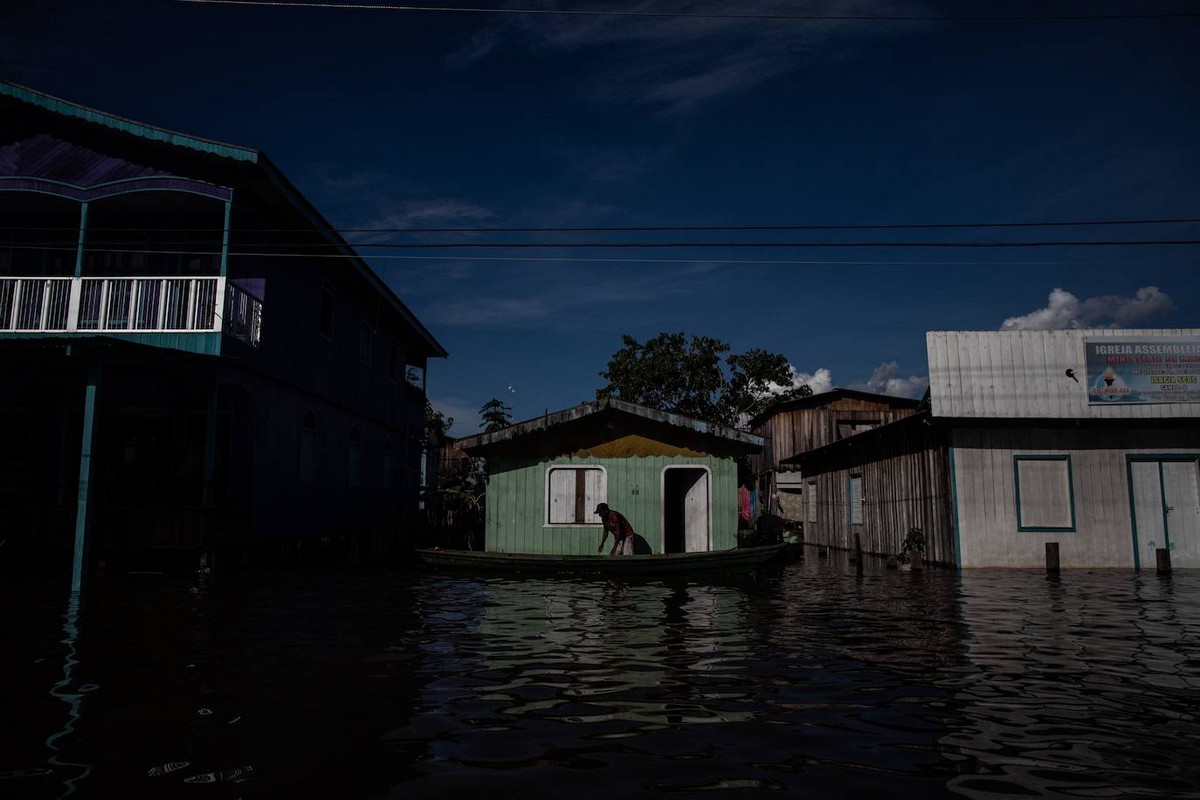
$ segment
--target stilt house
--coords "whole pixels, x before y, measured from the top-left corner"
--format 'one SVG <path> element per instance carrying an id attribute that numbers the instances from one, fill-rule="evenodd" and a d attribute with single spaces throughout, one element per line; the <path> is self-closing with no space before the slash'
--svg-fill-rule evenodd
<path id="1" fill-rule="evenodd" d="M 428 330 L 263 153 L 145 125 L 7 83 L 0 83 L 0 541 L 0 563 L 72 563 L 81 574 L 90 556 L 115 561 L 151 550 L 192 565 L 200 552 L 243 556 L 260 550 L 342 544 L 347 551 L 378 555 L 394 549 L 417 520 L 424 418 L 424 388 L 406 379 L 411 368 L 423 379 L 428 359 L 447 355 Z"/>

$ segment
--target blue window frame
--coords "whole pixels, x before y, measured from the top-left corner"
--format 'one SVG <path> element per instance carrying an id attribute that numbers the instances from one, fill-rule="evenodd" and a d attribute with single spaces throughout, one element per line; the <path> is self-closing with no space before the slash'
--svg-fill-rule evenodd
<path id="1" fill-rule="evenodd" d="M 1076 532 L 1076 517 L 1073 486 L 1072 462 L 1069 454 L 1049 455 L 1013 455 L 1014 487 L 1014 497 L 1019 532 Z"/>

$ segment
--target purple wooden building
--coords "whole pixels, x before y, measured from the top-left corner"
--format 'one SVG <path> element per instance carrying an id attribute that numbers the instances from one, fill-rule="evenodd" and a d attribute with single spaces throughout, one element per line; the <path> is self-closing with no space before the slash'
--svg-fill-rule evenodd
<path id="1" fill-rule="evenodd" d="M 155 128 L 0 81 L 0 543 L 0 564 L 74 564 L 77 583 L 89 562 L 127 560 L 149 552 L 191 565 L 199 558 L 333 547 L 374 558 L 400 548 L 417 524 L 427 361 L 447 354 L 430 332 L 262 153 Z"/>

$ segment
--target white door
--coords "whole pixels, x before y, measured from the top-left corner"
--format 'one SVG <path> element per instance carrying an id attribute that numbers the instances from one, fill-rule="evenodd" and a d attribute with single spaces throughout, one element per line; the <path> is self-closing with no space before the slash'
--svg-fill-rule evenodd
<path id="1" fill-rule="evenodd" d="M 1165 460 L 1140 460 L 1129 463 L 1135 530 L 1140 562 L 1152 565 L 1157 548 L 1169 548 L 1172 568 L 1200 568 L 1200 471 L 1197 460 Z"/>
<path id="2" fill-rule="evenodd" d="M 707 470 L 695 470 L 696 480 L 688 489 L 684 498 L 685 552 L 704 552 L 710 550 L 709 523 L 709 478 Z"/>
<path id="3" fill-rule="evenodd" d="M 1163 461 L 1162 466 L 1162 478 L 1167 530 L 1167 538 L 1173 568 L 1200 567 L 1200 484 L 1198 480 L 1198 461 Z"/>

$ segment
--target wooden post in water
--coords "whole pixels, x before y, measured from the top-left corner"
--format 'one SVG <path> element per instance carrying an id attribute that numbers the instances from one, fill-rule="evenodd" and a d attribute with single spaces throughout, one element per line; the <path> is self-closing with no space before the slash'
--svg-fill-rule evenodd
<path id="1" fill-rule="evenodd" d="M 1060 569 L 1059 543 L 1055 542 L 1047 542 L 1045 546 L 1046 554 L 1046 572 L 1055 574 L 1059 573 Z"/>
<path id="2" fill-rule="evenodd" d="M 1170 552 L 1168 548 L 1156 548 L 1156 565 L 1158 574 L 1170 574 L 1172 570 Z"/>
<path id="3" fill-rule="evenodd" d="M 93 459 L 98 421 L 98 403 L 97 398 L 101 382 L 101 368 L 98 363 L 88 364 L 87 384 L 84 399 L 84 411 L 77 500 L 71 586 L 71 592 L 81 592 L 88 566 L 94 499 L 93 484 Z"/>
<path id="4" fill-rule="evenodd" d="M 919 571 L 923 570 L 923 551 L 919 548 L 913 548 L 910 558 L 911 571 Z"/>
<path id="5" fill-rule="evenodd" d="M 855 546 L 856 566 L 857 573 L 861 575 L 863 572 L 863 557 L 860 538 L 859 534 L 855 532 L 854 537 Z"/>

